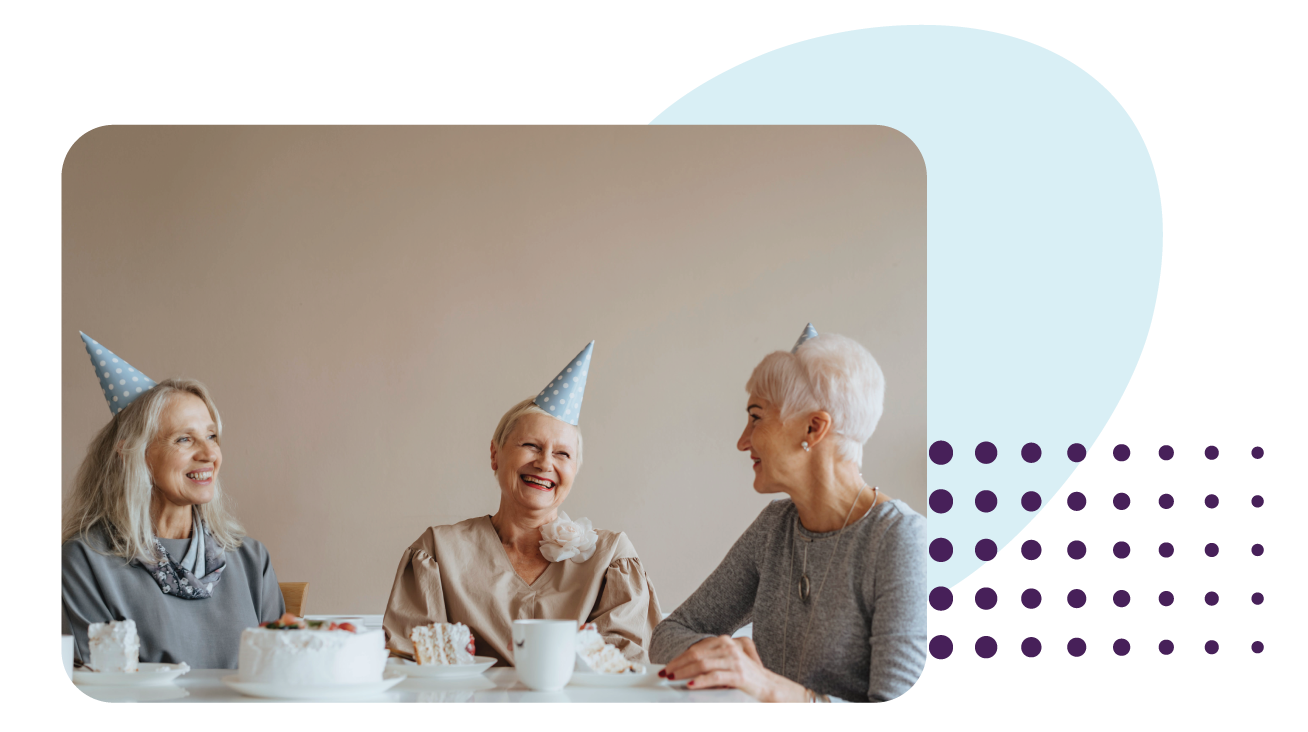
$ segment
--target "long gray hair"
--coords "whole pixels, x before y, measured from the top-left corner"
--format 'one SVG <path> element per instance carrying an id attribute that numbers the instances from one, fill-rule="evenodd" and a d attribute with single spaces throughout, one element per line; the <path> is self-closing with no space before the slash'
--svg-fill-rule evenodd
<path id="1" fill-rule="evenodd" d="M 107 553 L 129 560 L 136 559 L 153 564 L 162 560 L 156 553 L 156 539 L 150 514 L 153 483 L 146 461 L 146 451 L 158 433 L 162 413 L 171 400 L 180 394 L 192 394 L 204 401 L 213 419 L 220 441 L 222 430 L 221 419 L 206 387 L 198 381 L 187 379 L 167 379 L 152 387 L 115 415 L 90 443 L 87 454 L 76 475 L 73 490 L 66 504 L 63 519 L 62 542 L 80 538 L 97 528 L 103 531 Z M 239 548 L 244 533 L 242 527 L 227 510 L 225 494 L 215 476 L 213 498 L 209 503 L 197 506 L 198 514 L 213 540 L 224 550 Z"/>

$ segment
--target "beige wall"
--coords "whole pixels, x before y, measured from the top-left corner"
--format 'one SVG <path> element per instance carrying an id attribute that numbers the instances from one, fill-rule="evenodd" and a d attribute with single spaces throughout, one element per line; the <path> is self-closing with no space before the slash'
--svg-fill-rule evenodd
<path id="1" fill-rule="evenodd" d="M 864 477 L 926 514 L 926 184 L 924 164 L 910 140 L 884 127 L 563 127 L 205 128 L 98 128 L 74 144 L 64 167 L 63 354 L 63 486 L 65 495 L 90 438 L 110 417 L 76 331 L 82 329 L 153 378 L 192 376 L 210 385 L 225 421 L 222 481 L 250 535 L 267 544 L 280 579 L 311 582 L 307 610 L 316 613 L 382 613 L 400 553 L 426 527 L 495 511 L 499 494 L 487 461 L 490 435 L 506 407 L 537 392 L 589 339 L 597 340 L 581 419 L 586 457 L 565 510 L 629 535 L 653 578 L 666 612 L 689 596 L 769 498 L 753 493 L 749 460 L 733 447 L 744 424 L 744 381 L 763 354 L 790 347 L 805 322 L 858 339 L 878 358 L 887 378 L 885 414 L 865 453 Z"/>

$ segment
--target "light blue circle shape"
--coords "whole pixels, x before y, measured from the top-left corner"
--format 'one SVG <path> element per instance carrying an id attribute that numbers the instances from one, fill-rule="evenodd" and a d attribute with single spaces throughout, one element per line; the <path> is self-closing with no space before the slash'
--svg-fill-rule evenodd
<path id="1" fill-rule="evenodd" d="M 991 32 L 939 26 L 904 26 L 851 31 L 798 43 L 750 60 L 697 87 L 657 117 L 654 124 L 862 124 L 891 126 L 913 140 L 924 158 L 928 179 L 928 443 L 946 439 L 954 448 L 954 460 L 943 466 L 928 464 L 929 490 L 948 489 L 958 502 L 948 514 L 929 516 L 929 534 L 968 548 L 986 537 L 1003 547 L 1037 514 L 1022 510 L 1019 497 L 1030 489 L 1040 494 L 1044 510 L 1069 510 L 1051 499 L 1075 468 L 1065 451 L 1073 441 L 1092 446 L 1122 394 L 1138 361 L 1152 318 L 1161 266 L 1162 220 L 1157 182 L 1145 145 L 1126 112 L 1102 86 L 1074 64 L 1033 44 Z M 972 552 L 957 552 L 947 563 L 930 563 L 929 586 L 954 586 L 981 565 Z M 998 494 L 999 507 L 988 515 L 975 510 L 972 498 L 984 488 Z M 998 459 L 983 466 L 972 455 L 982 440 L 998 445 Z M 1020 449 L 1027 441 L 1040 444 L 1044 456 L 1033 465 L 1021 460 Z"/>

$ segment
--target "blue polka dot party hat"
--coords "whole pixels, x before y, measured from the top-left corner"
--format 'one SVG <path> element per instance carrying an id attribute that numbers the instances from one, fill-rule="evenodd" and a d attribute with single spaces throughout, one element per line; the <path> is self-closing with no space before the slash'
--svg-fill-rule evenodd
<path id="1" fill-rule="evenodd" d="M 137 370 L 118 356 L 84 333 L 79 331 L 99 381 L 110 410 L 114 414 L 120 412 L 140 395 L 155 385 L 155 381 Z"/>
<path id="2" fill-rule="evenodd" d="M 818 334 L 811 322 L 808 323 L 793 347 L 791 353 L 796 353 L 800 346 L 809 340 L 817 336 Z"/>
<path id="3" fill-rule="evenodd" d="M 583 398 L 594 341 L 591 341 L 540 393 L 533 402 L 553 416 L 574 426 L 578 426 L 578 419 Z"/>

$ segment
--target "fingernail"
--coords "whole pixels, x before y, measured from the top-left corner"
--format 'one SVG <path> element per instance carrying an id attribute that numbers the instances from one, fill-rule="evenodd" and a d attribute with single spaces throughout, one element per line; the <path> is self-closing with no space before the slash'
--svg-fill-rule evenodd
<path id="1" fill-rule="evenodd" d="M 675 680 L 675 674 L 668 673 L 667 678 L 671 680 Z"/>
<path id="2" fill-rule="evenodd" d="M 658 673 L 659 678 L 660 677 L 664 677 L 666 676 L 666 672 L 664 670 L 660 670 Z"/>
<path id="3" fill-rule="evenodd" d="M 695 684 L 695 682 L 693 680 L 687 683 L 688 688 L 689 687 L 693 687 Z"/>

